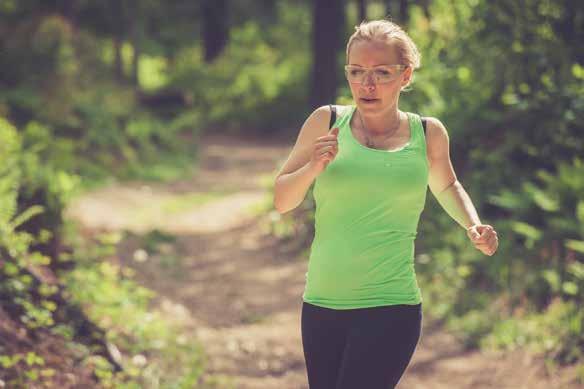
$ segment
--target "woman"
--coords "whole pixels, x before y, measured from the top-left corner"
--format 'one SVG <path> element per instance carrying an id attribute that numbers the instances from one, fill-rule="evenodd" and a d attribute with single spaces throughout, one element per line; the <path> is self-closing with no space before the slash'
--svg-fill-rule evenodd
<path id="1" fill-rule="evenodd" d="M 362 23 L 348 40 L 346 74 L 355 105 L 334 107 L 339 114 L 331 131 L 327 130 L 332 113 L 329 105 L 315 110 L 304 123 L 289 157 L 278 173 L 275 184 L 274 205 L 281 214 L 299 206 L 314 180 L 315 216 L 315 236 L 311 248 L 302 307 L 301 332 L 310 389 L 386 389 L 396 386 L 407 367 L 421 336 L 422 300 L 414 269 L 414 244 L 419 218 L 424 206 L 428 186 L 446 212 L 464 228 L 472 244 L 486 255 L 493 256 L 498 246 L 497 234 L 492 226 L 482 224 L 469 197 L 456 177 L 449 157 L 449 136 L 439 119 L 428 117 L 424 126 L 418 115 L 398 110 L 400 92 L 411 83 L 414 69 L 419 67 L 420 54 L 410 38 L 397 24 L 383 20 Z"/>

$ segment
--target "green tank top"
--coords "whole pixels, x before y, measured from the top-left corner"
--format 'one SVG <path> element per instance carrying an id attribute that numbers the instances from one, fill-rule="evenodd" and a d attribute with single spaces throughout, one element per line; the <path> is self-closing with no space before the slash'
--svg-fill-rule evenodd
<path id="1" fill-rule="evenodd" d="M 313 194 L 316 206 L 315 215 L 315 234 L 310 250 L 303 300 L 311 304 L 334 309 L 348 309 L 400 304 L 416 305 L 422 302 L 421 290 L 418 286 L 414 266 L 414 244 L 419 220 L 425 204 L 428 181 L 428 164 L 426 156 L 426 142 L 420 116 L 407 112 L 410 131 L 410 141 L 402 148 L 395 151 L 373 149 L 360 144 L 351 131 L 350 122 L 357 106 L 342 106 L 334 126 L 339 128 L 337 156 L 315 180 Z"/>

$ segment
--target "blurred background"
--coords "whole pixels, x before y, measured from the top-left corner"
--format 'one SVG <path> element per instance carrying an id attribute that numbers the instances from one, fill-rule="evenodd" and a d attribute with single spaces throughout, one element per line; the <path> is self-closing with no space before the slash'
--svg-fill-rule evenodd
<path id="1" fill-rule="evenodd" d="M 422 62 L 410 90 L 401 96 L 400 109 L 440 118 L 449 130 L 453 166 L 485 223 L 496 227 L 501 241 L 498 252 L 489 258 L 473 248 L 463 231 L 428 194 L 416 244 L 416 270 L 424 301 L 424 338 L 403 381 L 403 388 L 578 387 L 584 383 L 584 2 L 577 0 L 346 0 L 342 1 L 222 0 L 0 0 L 0 387 L 237 388 L 307 388 L 298 326 L 300 302 L 314 222 L 312 194 L 294 211 L 281 216 L 272 207 L 272 183 L 308 114 L 319 105 L 353 103 L 343 75 L 346 42 L 360 21 L 387 17 L 403 26 L 421 50 Z"/>

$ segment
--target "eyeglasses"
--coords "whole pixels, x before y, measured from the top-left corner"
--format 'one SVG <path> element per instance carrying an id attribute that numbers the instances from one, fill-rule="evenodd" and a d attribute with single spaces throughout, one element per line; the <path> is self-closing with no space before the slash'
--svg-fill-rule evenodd
<path id="1" fill-rule="evenodd" d="M 374 76 L 373 79 L 376 84 L 389 82 L 399 77 L 408 66 L 409 65 L 403 65 L 398 64 L 394 65 L 387 65 L 377 66 L 373 68 L 368 68 L 352 65 L 345 65 L 345 73 L 347 80 L 351 83 L 363 83 L 366 79 L 367 74 L 372 71 Z"/>

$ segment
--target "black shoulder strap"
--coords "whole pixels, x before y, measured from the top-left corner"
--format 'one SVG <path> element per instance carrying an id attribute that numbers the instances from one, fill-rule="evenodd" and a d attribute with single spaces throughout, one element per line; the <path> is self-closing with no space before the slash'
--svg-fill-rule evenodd
<path id="1" fill-rule="evenodd" d="M 328 104 L 331 110 L 331 114 L 329 126 L 329 129 L 332 128 L 333 125 L 336 121 L 336 107 L 333 105 Z"/>
<path id="2" fill-rule="evenodd" d="M 421 118 L 423 128 L 424 132 L 425 135 L 426 133 L 426 122 L 427 122 L 426 118 Z"/>

